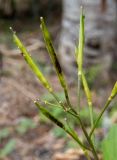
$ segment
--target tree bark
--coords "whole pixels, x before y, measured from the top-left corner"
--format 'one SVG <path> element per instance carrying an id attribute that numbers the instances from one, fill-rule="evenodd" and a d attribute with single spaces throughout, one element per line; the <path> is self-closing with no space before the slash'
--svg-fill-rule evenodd
<path id="1" fill-rule="evenodd" d="M 75 52 L 74 54 L 75 49 L 75 45 L 77 41 L 78 36 L 79 24 L 80 10 L 80 6 L 83 5 L 84 6 L 85 18 L 85 53 L 84 62 L 86 69 L 88 66 L 97 65 L 102 65 L 102 68 L 105 69 L 109 70 L 112 60 L 112 54 L 111 56 L 112 50 L 112 44 L 115 33 L 114 25 L 116 17 L 116 10 L 114 0 L 107 0 L 107 2 L 103 1 L 103 3 L 100 2 L 102 1 L 87 0 L 89 1 L 81 0 L 63 0 L 63 11 L 62 28 L 61 32 L 60 39 L 59 51 L 60 57 L 63 67 L 68 74 L 72 76 L 76 73 Z"/>

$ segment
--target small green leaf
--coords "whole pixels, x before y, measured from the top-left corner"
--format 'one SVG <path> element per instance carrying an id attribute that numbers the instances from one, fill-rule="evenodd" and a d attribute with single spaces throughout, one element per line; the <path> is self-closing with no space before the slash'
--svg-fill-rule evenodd
<path id="1" fill-rule="evenodd" d="M 65 132 L 63 132 L 65 131 L 60 128 L 56 127 L 54 127 L 54 129 L 52 131 L 55 137 L 56 136 L 58 138 L 64 137 L 65 139 L 66 135 Z"/>
<path id="2" fill-rule="evenodd" d="M 0 140 L 4 138 L 7 138 L 10 134 L 10 130 L 7 128 L 3 128 L 5 129 L 0 130 Z"/>
<path id="3" fill-rule="evenodd" d="M 23 118 L 23 120 L 22 118 L 18 125 L 16 129 L 19 134 L 24 134 L 30 129 L 32 129 L 36 127 L 36 125 L 31 119 L 27 118 Z"/>
<path id="4" fill-rule="evenodd" d="M 35 74 L 46 89 L 50 91 L 48 92 L 52 92 L 52 89 L 49 83 L 42 73 L 37 65 L 32 58 L 23 44 L 14 32 L 13 34 L 13 38 L 16 45 L 17 45 L 21 52 L 24 57 L 25 60 L 28 64 L 32 70 Z"/>
<path id="5" fill-rule="evenodd" d="M 16 145 L 16 141 L 14 139 L 10 139 L 12 140 L 9 140 L 7 144 L 5 145 L 3 149 L 0 150 L 0 158 L 3 158 L 9 154 L 14 150 Z"/>
<path id="6" fill-rule="evenodd" d="M 71 148 L 74 149 L 78 148 L 78 147 L 77 143 L 72 140 L 69 140 L 67 143 L 67 148 Z"/>
<path id="7" fill-rule="evenodd" d="M 112 126 L 107 136 L 102 143 L 102 148 L 103 156 L 104 160 L 115 160 L 117 157 L 117 125 L 116 124 Z"/>

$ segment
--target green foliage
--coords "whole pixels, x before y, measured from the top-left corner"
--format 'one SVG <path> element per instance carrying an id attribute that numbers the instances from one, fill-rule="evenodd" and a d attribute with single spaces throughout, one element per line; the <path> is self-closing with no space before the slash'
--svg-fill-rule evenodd
<path id="1" fill-rule="evenodd" d="M 57 104 L 55 98 L 51 95 L 53 94 L 47 93 L 45 94 L 41 97 L 42 101 L 46 101 L 50 102 L 55 103 Z M 55 94 L 57 95 L 55 96 L 59 97 L 59 99 L 63 102 L 65 102 L 65 99 L 64 92 L 59 92 Z"/>
<path id="2" fill-rule="evenodd" d="M 32 129 L 36 127 L 36 125 L 31 119 L 27 118 L 22 118 L 24 119 L 21 119 L 17 127 L 16 126 L 16 131 L 20 134 L 24 134 L 30 129 Z"/>
<path id="3" fill-rule="evenodd" d="M 87 106 L 83 108 L 82 109 L 80 113 L 80 115 L 84 125 L 86 126 L 90 126 L 90 121 L 89 116 L 90 118 L 90 112 L 88 108 L 88 106 Z M 98 113 L 95 111 L 93 111 L 93 118 L 95 122 L 98 117 Z M 98 127 L 100 127 L 102 122 L 102 121 L 101 119 L 97 126 Z"/>
<path id="4" fill-rule="evenodd" d="M 101 70 L 100 66 L 93 66 L 89 68 L 85 71 L 85 76 L 87 77 L 87 81 L 90 87 L 92 87 L 93 86 L 96 79 L 99 74 L 99 73 Z"/>
<path id="5" fill-rule="evenodd" d="M 55 137 L 59 138 L 64 137 L 65 138 L 66 137 L 66 133 L 64 132 L 65 131 L 57 127 L 54 127 L 52 130 L 53 133 Z"/>
<path id="6" fill-rule="evenodd" d="M 7 127 L 1 130 L 0 131 L 0 140 L 4 138 L 6 138 L 10 135 L 10 131 Z"/>
<path id="7" fill-rule="evenodd" d="M 14 150 L 16 145 L 16 141 L 13 139 L 12 139 L 7 142 L 7 143 L 4 147 L 4 148 L 0 150 L 0 158 L 4 158 L 5 157 L 9 154 Z"/>
<path id="8" fill-rule="evenodd" d="M 67 143 L 67 148 L 78 148 L 78 146 L 76 142 L 72 140 L 69 140 Z"/>
<path id="9" fill-rule="evenodd" d="M 104 160 L 115 160 L 117 156 L 117 125 L 116 124 L 112 126 L 107 136 L 104 140 L 102 144 L 102 148 L 103 156 Z"/>
<path id="10" fill-rule="evenodd" d="M 56 101 L 54 97 L 49 93 L 44 94 L 41 98 L 42 100 L 42 101 L 46 103 L 49 102 L 49 106 L 48 104 L 49 109 L 53 115 L 56 115 L 54 116 L 58 117 L 62 118 L 64 116 L 64 112 L 63 111 L 59 106 L 59 105 Z M 40 112 L 39 111 L 40 122 L 47 123 L 49 123 L 47 118 Z M 56 96 L 60 98 L 62 102 L 65 102 L 65 99 L 64 92 L 59 92 L 55 94 L 58 95 Z M 51 105 L 52 103 L 53 107 Z M 56 110 L 55 108 L 56 106 Z"/>

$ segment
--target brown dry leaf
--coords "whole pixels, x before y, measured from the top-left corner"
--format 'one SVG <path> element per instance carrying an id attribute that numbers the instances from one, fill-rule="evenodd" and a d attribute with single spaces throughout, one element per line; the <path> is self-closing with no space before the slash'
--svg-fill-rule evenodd
<path id="1" fill-rule="evenodd" d="M 83 154 L 83 151 L 79 149 L 79 150 L 74 149 L 70 149 L 64 153 L 57 153 L 54 155 L 52 160 L 80 160 L 80 158 Z"/>
<path id="2" fill-rule="evenodd" d="M 60 149 L 63 148 L 64 144 L 65 146 L 65 140 L 63 139 L 60 139 L 56 140 L 56 142 L 53 146 L 53 150 L 55 151 Z"/>

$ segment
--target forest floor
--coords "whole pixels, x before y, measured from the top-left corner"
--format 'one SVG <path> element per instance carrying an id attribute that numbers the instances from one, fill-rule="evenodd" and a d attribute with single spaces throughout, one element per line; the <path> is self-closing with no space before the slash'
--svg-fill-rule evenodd
<path id="1" fill-rule="evenodd" d="M 68 137 L 67 137 L 59 130 L 48 121 L 41 116 L 38 112 L 33 102 L 37 98 L 43 99 L 45 96 L 48 100 L 52 101 L 52 99 L 45 89 L 42 87 L 34 75 L 25 62 L 17 49 L 13 43 L 12 39 L 12 35 L 9 29 L 8 30 L 9 24 L 4 26 L 4 22 L 1 22 L 0 33 L 0 53 L 2 53 L 2 59 L 0 63 L 1 70 L 0 73 L 1 74 L 0 81 L 0 146 L 1 160 L 85 160 L 81 149 Z M 61 98 L 64 99 L 63 93 L 58 81 L 57 77 L 53 68 L 50 61 L 42 39 L 42 34 L 40 33 L 39 24 L 30 24 L 29 22 L 25 24 L 25 21 L 23 24 L 18 21 L 13 24 L 13 27 L 17 32 L 19 36 L 30 51 L 33 57 L 39 65 L 42 71 L 54 88 Z M 93 89 L 92 93 L 94 106 L 97 106 L 95 110 L 99 111 L 101 107 L 99 106 L 103 105 L 111 90 L 113 84 L 109 84 L 108 87 L 105 87 L 98 90 L 98 92 Z M 74 83 L 68 85 L 69 87 L 71 100 L 75 106 L 77 102 L 77 91 Z M 49 27 L 56 45 L 57 43 L 56 41 L 57 37 L 56 33 L 59 33 L 60 28 L 56 24 Z M 101 134 L 103 137 L 103 132 L 101 128 L 97 130 L 101 140 Z M 86 100 L 82 98 L 81 106 L 86 106 Z M 76 129 L 81 135 L 79 127 L 76 126 Z M 84 120 L 85 122 L 87 117 L 84 116 Z M 59 113 L 55 113 L 59 115 Z"/>

